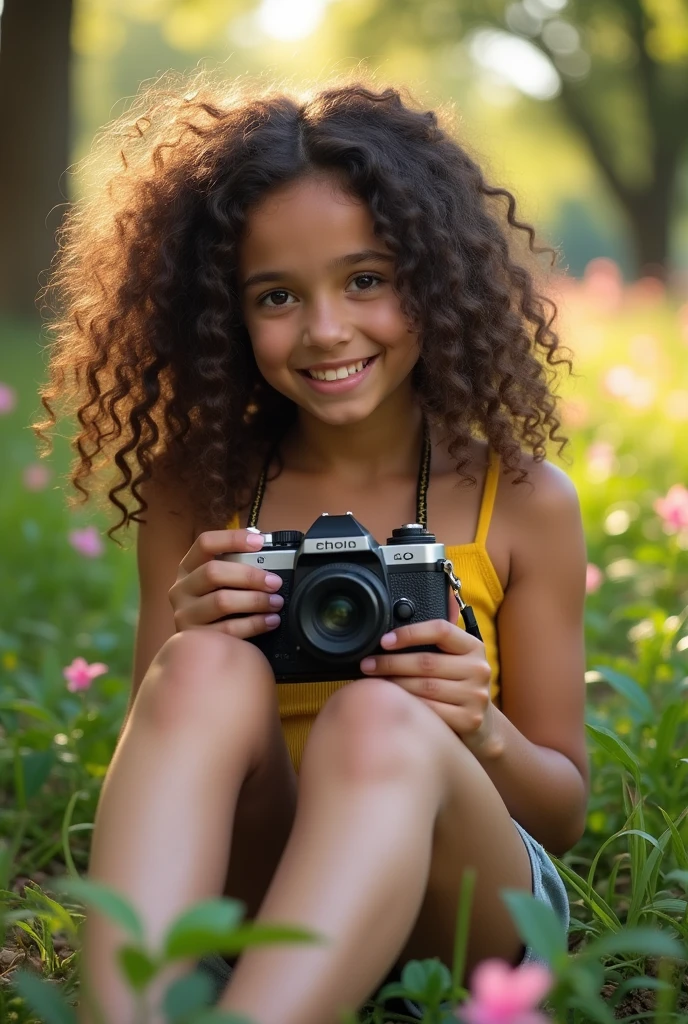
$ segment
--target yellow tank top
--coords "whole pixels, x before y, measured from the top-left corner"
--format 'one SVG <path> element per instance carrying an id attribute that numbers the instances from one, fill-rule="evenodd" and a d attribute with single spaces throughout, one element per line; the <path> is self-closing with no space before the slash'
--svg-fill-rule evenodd
<path id="1" fill-rule="evenodd" d="M 484 642 L 487 661 L 491 667 L 491 695 L 494 702 L 499 704 L 499 655 L 496 622 L 496 614 L 504 595 L 500 580 L 486 550 L 486 541 L 498 486 L 500 461 L 496 453 L 490 449 L 489 462 L 482 498 L 476 535 L 473 543 L 445 546 L 446 557 L 452 561 L 455 573 L 462 582 L 462 596 L 464 601 L 473 608 Z M 277 683 L 277 698 L 284 737 L 296 772 L 298 773 L 308 734 L 318 712 L 332 694 L 352 680 L 299 683 Z M 228 529 L 238 529 L 241 524 L 236 514 L 227 525 Z M 461 617 L 457 624 L 463 628 Z"/>

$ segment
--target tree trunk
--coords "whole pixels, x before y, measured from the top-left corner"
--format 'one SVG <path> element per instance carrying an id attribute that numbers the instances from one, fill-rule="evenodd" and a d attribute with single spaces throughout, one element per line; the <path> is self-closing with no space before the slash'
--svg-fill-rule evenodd
<path id="1" fill-rule="evenodd" d="M 669 243 L 671 219 L 669 206 L 664 195 L 656 195 L 656 189 L 639 196 L 633 205 L 627 207 L 628 220 L 635 246 L 636 267 L 638 276 L 654 276 L 662 279 L 666 277 L 669 260 Z"/>
<path id="2" fill-rule="evenodd" d="M 66 199 L 64 174 L 69 162 L 69 109 L 70 31 L 72 0 L 5 0 L 1 21 L 0 58 L 0 106 L 2 121 L 0 169 L 0 310 L 19 315 L 36 316 L 36 295 L 55 250 L 55 232 L 62 218 Z"/>

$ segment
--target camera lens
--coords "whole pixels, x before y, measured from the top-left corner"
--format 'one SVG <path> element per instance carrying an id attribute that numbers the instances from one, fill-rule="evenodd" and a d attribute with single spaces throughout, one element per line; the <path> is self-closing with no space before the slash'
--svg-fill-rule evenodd
<path id="1" fill-rule="evenodd" d="M 324 629 L 335 634 L 349 631 L 356 626 L 359 618 L 357 607 L 349 597 L 341 594 L 335 594 L 325 600 L 322 606 L 318 611 L 318 615 L 321 624 Z"/>
<path id="2" fill-rule="evenodd" d="M 387 590 L 382 581 L 366 567 L 348 563 L 336 563 L 323 566 L 308 574 L 295 589 L 289 608 L 290 625 L 298 643 L 315 656 L 323 660 L 356 659 L 364 656 L 377 647 L 380 637 L 391 623 L 391 608 Z"/>

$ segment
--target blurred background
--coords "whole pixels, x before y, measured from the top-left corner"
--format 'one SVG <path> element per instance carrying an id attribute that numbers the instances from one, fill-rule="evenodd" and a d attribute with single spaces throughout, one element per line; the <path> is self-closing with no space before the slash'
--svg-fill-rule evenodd
<path id="1" fill-rule="evenodd" d="M 220 66 L 228 78 L 259 76 L 295 82 L 317 82 L 329 73 L 354 68 L 361 60 L 392 84 L 407 84 L 425 107 L 451 101 L 460 116 L 462 136 L 484 163 L 488 176 L 516 192 L 524 212 L 562 251 L 568 272 L 579 278 L 593 257 L 612 257 L 627 279 L 650 274 L 686 282 L 688 267 L 688 172 L 685 153 L 688 134 L 688 6 L 681 0 L 386 0 L 5 0 L 1 24 L 0 98 L 4 137 L 0 184 L 0 310 L 31 316 L 38 274 L 50 263 L 54 233 L 66 201 L 75 196 L 67 166 L 86 154 L 97 131 L 122 110 L 142 82 L 169 70 L 189 71 L 201 61 Z"/>

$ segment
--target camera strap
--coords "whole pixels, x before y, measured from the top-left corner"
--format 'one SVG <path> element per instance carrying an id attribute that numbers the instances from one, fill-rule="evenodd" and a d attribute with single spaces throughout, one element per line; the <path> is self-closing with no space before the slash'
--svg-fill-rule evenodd
<path id="1" fill-rule="evenodd" d="M 429 484 L 431 463 L 431 445 L 427 423 L 424 416 L 420 462 L 417 480 L 416 497 L 416 523 L 427 529 L 427 493 Z M 444 559 L 442 566 L 457 601 L 466 631 L 481 641 L 482 637 L 472 608 L 464 602 L 461 593 L 462 581 L 455 575 L 452 563 L 449 559 Z M 270 450 L 263 466 L 256 488 L 248 519 L 247 526 L 256 529 L 265 491 L 269 468 L 277 452 L 279 443 L 277 441 Z"/>

